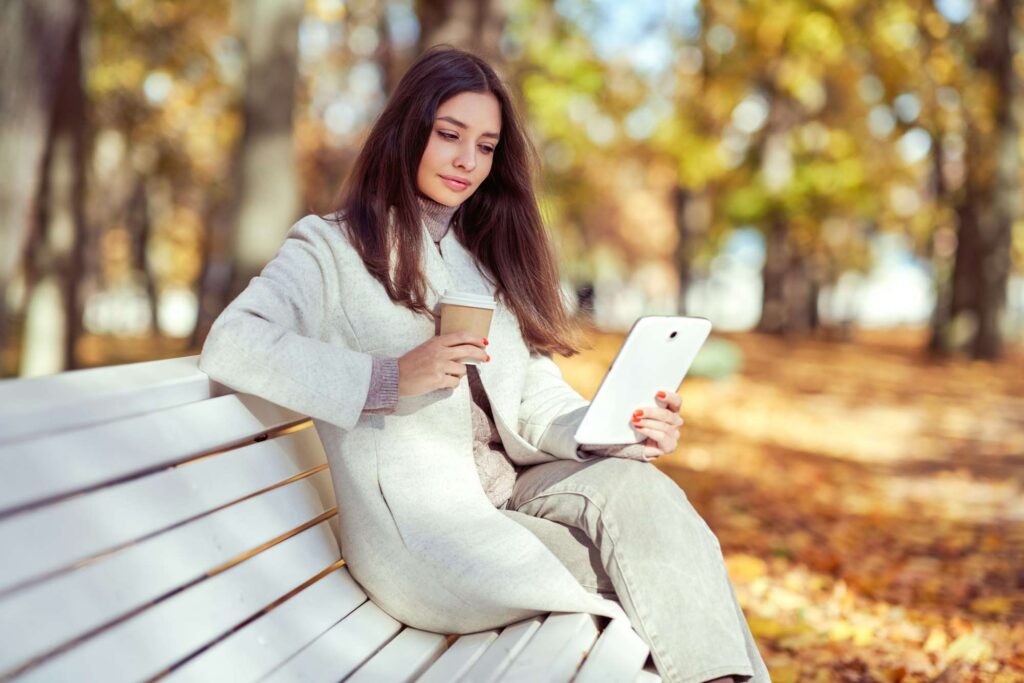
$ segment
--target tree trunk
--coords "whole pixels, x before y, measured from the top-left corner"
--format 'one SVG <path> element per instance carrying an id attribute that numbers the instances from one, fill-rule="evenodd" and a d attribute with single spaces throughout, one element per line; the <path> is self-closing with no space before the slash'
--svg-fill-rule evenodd
<path id="1" fill-rule="evenodd" d="M 53 208 L 61 213 L 53 215 L 61 221 L 61 232 L 69 235 L 69 239 L 62 245 L 58 264 L 62 287 L 65 335 L 63 341 L 63 369 L 75 369 L 79 367 L 75 349 L 82 335 L 84 303 L 80 295 L 85 255 L 85 192 L 87 153 L 87 111 L 81 43 L 84 35 L 84 14 L 77 25 L 68 49 L 68 56 L 61 80 L 61 93 L 58 100 L 55 126 L 57 143 L 66 146 L 66 153 L 52 159 L 60 162 L 61 166 L 51 166 L 51 176 L 60 182 L 53 188 L 59 191 Z"/>
<path id="2" fill-rule="evenodd" d="M 0 98 L 0 167 L 17 171 L 4 173 L 0 186 L 0 287 L 0 356 L 8 344 L 9 313 L 6 309 L 7 291 L 21 264 L 35 228 L 34 207 L 40 188 L 47 146 L 53 123 L 53 111 L 64 61 L 78 48 L 78 30 L 87 5 L 84 0 L 7 0 L 0 4 L 0 90 L 5 95 Z"/>
<path id="3" fill-rule="evenodd" d="M 378 32 L 380 36 L 380 42 L 376 52 L 376 60 L 381 69 L 382 77 L 382 88 L 385 96 L 390 97 L 401 75 L 397 73 L 398 61 L 386 9 L 385 7 L 380 13 L 378 24 Z"/>
<path id="4" fill-rule="evenodd" d="M 820 276 L 812 270 L 808 260 L 793 247 L 779 198 L 793 179 L 793 161 L 786 139 L 788 134 L 800 121 L 799 110 L 767 80 L 763 85 L 769 105 L 769 115 L 760 146 L 761 155 L 760 180 L 773 198 L 774 209 L 769 216 L 769 228 L 766 238 L 765 261 L 762 276 L 763 286 L 762 315 L 757 327 L 757 331 L 773 334 L 806 334 L 817 325 L 817 281 Z"/>
<path id="5" fill-rule="evenodd" d="M 766 239 L 765 262 L 762 271 L 763 297 L 761 317 L 756 327 L 758 332 L 779 335 L 805 335 L 818 327 L 817 298 L 821 279 L 812 269 L 806 258 L 797 252 L 790 243 L 786 224 L 781 216 L 774 216 Z"/>
<path id="6" fill-rule="evenodd" d="M 206 232 L 203 247 L 203 261 L 199 286 L 197 322 L 190 343 L 190 347 L 197 350 L 201 348 L 213 322 L 231 298 L 229 294 L 233 269 L 229 258 L 225 256 L 229 250 L 231 222 L 234 211 L 223 199 L 219 201 L 215 199 L 211 202 L 213 207 L 205 217 Z"/>
<path id="7" fill-rule="evenodd" d="M 987 75 L 994 86 L 993 120 L 995 125 L 991 133 L 983 134 L 976 121 L 968 121 L 967 148 L 967 180 L 957 213 L 959 222 L 957 249 L 955 257 L 951 311 L 952 317 L 950 336 L 954 345 L 961 341 L 974 358 L 993 359 L 1002 356 L 1003 346 L 1000 326 L 1005 304 L 1010 265 L 1011 225 L 1020 212 L 1018 193 L 1020 162 L 1018 142 L 1024 119 L 1021 86 L 1013 71 L 1014 50 L 1021 42 L 1020 31 L 1016 29 L 1015 0 L 996 0 L 987 12 L 987 37 L 977 54 L 977 65 L 982 74 Z"/>
<path id="8" fill-rule="evenodd" d="M 503 61 L 500 49 L 500 41 L 506 19 L 506 15 L 500 0 L 419 0 L 416 4 L 418 18 L 420 23 L 419 53 L 436 44 L 447 44 L 470 51 L 482 57 L 498 70 Z"/>
<path id="9" fill-rule="evenodd" d="M 57 77 L 57 93 L 51 114 L 36 205 L 35 223 L 40 230 L 29 255 L 35 264 L 26 277 L 27 302 L 18 373 L 23 376 L 46 375 L 77 367 L 75 352 L 76 341 L 80 337 L 82 307 L 78 295 L 83 256 L 81 245 L 84 232 L 85 106 L 81 53 L 84 14 L 77 18 L 68 39 Z"/>
<path id="10" fill-rule="evenodd" d="M 278 250 L 287 231 L 298 216 L 300 198 L 293 140 L 293 115 L 297 69 L 298 27 L 303 12 L 304 0 L 276 0 L 254 4 L 244 1 L 238 15 L 244 17 L 243 35 L 248 65 L 244 111 L 245 127 L 240 150 L 240 191 L 232 252 L 234 265 L 233 294 L 240 292 Z"/>
<path id="11" fill-rule="evenodd" d="M 759 332 L 771 334 L 781 334 L 785 331 L 786 313 L 784 290 L 786 271 L 789 265 L 789 246 L 786 234 L 786 226 L 779 217 L 774 217 L 765 240 L 765 260 L 762 272 L 763 291 L 761 316 L 756 328 Z"/>
<path id="12" fill-rule="evenodd" d="M 936 297 L 930 325 L 931 329 L 927 351 L 932 354 L 940 354 L 948 351 L 947 330 L 951 319 L 950 308 L 952 270 L 947 253 L 943 253 L 942 235 L 933 230 L 931 241 L 931 257 L 935 275 L 935 283 Z M 950 200 L 943 169 L 945 157 L 937 130 L 931 130 L 932 138 L 937 142 L 933 145 L 932 168 L 932 189 L 935 206 L 945 206 Z"/>
<path id="13" fill-rule="evenodd" d="M 304 0 L 271 0 L 259 3 L 239 2 L 236 8 L 248 64 L 243 108 L 245 127 L 233 173 L 238 193 L 233 200 L 225 223 L 212 226 L 208 241 L 206 262 L 200 286 L 199 313 L 193 344 L 200 347 L 213 321 L 223 308 L 240 293 L 279 249 L 288 230 L 297 218 L 300 210 L 300 195 L 293 140 L 293 113 L 297 68 L 298 26 L 303 12 Z"/>
<path id="14" fill-rule="evenodd" d="M 692 277 L 692 267 L 693 247 L 690 228 L 688 224 L 686 212 L 690 197 L 689 190 L 678 185 L 673 191 L 677 240 L 674 256 L 679 282 L 678 288 L 677 311 L 678 315 L 686 315 L 687 309 L 687 299 Z"/>
<path id="15" fill-rule="evenodd" d="M 125 223 L 129 231 L 133 266 L 142 275 L 151 314 L 151 333 L 159 338 L 161 333 L 158 321 L 159 294 L 156 287 L 156 275 L 153 271 L 146 256 L 146 250 L 151 230 L 149 211 L 149 203 L 145 178 L 137 178 L 135 186 L 125 212 Z"/>
<path id="16" fill-rule="evenodd" d="M 685 315 L 687 307 L 686 300 L 694 279 L 694 264 L 700 241 L 710 228 L 710 210 L 707 189 L 697 192 L 678 185 L 673 191 L 673 198 L 677 239 L 674 258 L 679 279 L 677 310 L 680 315 Z"/>
<path id="17" fill-rule="evenodd" d="M 1024 88 L 1014 69 L 1014 58 L 1024 47 L 1016 10 L 1017 0 L 999 0 L 990 15 L 991 36 L 995 39 L 989 42 L 992 55 L 988 66 L 1000 94 L 996 111 L 995 151 L 996 171 L 993 203 L 986 208 L 979 225 L 984 248 L 982 295 L 978 303 L 978 332 L 972 348 L 974 358 L 993 359 L 1003 355 L 1002 324 L 1011 264 L 1012 226 L 1020 215 L 1020 135 L 1024 126 Z"/>

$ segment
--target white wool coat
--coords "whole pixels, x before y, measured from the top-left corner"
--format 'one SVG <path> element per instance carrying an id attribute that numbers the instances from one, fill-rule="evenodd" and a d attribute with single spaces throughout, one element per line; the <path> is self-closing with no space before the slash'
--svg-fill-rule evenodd
<path id="1" fill-rule="evenodd" d="M 474 464 L 469 383 L 399 400 L 393 415 L 364 415 L 373 355 L 399 357 L 429 339 L 436 331 L 432 321 L 392 302 L 381 285 L 369 273 L 343 230 L 335 223 L 311 214 L 294 224 L 278 253 L 216 320 L 202 350 L 199 366 L 214 380 L 312 417 L 327 456 L 338 504 L 342 552 L 351 573 L 380 607 L 407 625 L 441 633 L 466 633 L 496 627 L 548 611 L 584 612 L 626 619 L 618 604 L 586 591 L 538 537 L 494 507 L 485 495 Z M 589 403 L 567 384 L 551 357 L 529 351 L 514 313 L 499 302 L 488 334 L 490 362 L 478 367 L 505 450 L 513 462 L 524 465 L 578 458 L 573 434 Z M 441 254 L 422 225 L 424 272 L 428 282 L 428 302 L 434 311 L 445 288 L 494 295 L 493 277 L 484 275 L 450 229 L 440 242 Z"/>

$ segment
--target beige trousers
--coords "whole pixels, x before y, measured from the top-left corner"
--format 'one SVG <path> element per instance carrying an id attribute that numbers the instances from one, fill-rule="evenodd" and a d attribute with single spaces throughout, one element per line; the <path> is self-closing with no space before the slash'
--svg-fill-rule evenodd
<path id="1" fill-rule="evenodd" d="M 668 683 L 696 683 L 731 674 L 741 680 L 771 681 L 732 588 L 717 538 L 687 499 L 681 488 L 651 463 L 608 457 L 584 462 L 564 460 L 531 466 L 519 472 L 513 493 L 503 512 L 530 530 L 556 554 L 582 585 L 593 592 L 614 594 L 649 647 L 660 676 Z"/>

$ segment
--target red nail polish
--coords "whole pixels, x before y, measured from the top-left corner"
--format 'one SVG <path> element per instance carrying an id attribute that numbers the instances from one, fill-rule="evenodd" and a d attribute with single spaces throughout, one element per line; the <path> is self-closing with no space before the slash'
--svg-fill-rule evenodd
<path id="1" fill-rule="evenodd" d="M 634 411 L 633 415 L 635 416 L 639 416 L 643 414 L 643 410 L 642 409 L 638 409 Z"/>
<path id="2" fill-rule="evenodd" d="M 483 340 L 483 342 L 485 346 L 490 344 L 489 343 L 488 341 L 485 337 Z"/>
<path id="3" fill-rule="evenodd" d="M 632 418 L 632 422 L 635 423 L 639 423 L 641 418 L 637 415 L 634 415 Z"/>
<path id="4" fill-rule="evenodd" d="M 662 391 L 660 391 L 657 393 L 657 397 L 662 399 L 666 397 L 666 392 Z"/>
<path id="5" fill-rule="evenodd" d="M 488 355 L 486 355 L 486 359 L 489 363 L 490 359 L 490 356 Z"/>

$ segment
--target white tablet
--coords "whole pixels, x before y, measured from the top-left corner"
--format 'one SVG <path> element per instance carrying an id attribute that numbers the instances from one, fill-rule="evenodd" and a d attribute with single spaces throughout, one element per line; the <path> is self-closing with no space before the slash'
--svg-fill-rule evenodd
<path id="1" fill-rule="evenodd" d="M 710 333 L 711 323 L 706 318 L 677 316 L 643 316 L 635 322 L 602 381 L 575 434 L 575 441 L 580 444 L 620 444 L 642 442 L 647 436 L 634 429 L 630 421 L 633 411 L 639 407 L 656 405 L 655 394 L 660 390 L 677 391 L 698 352 Z"/>

